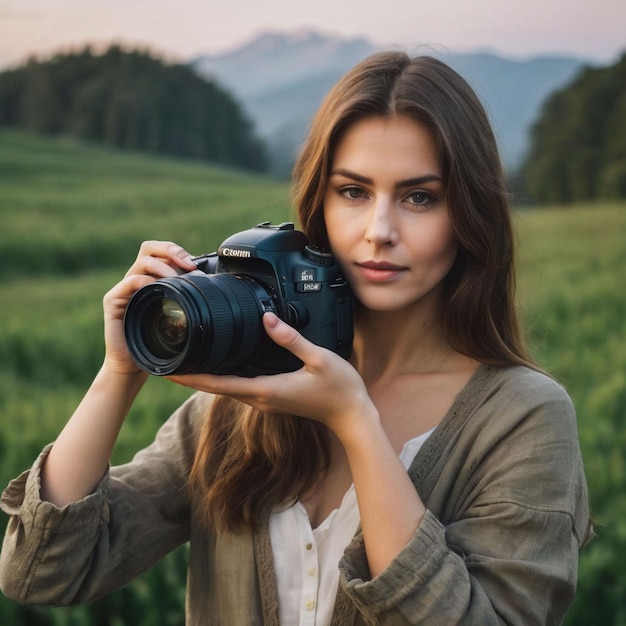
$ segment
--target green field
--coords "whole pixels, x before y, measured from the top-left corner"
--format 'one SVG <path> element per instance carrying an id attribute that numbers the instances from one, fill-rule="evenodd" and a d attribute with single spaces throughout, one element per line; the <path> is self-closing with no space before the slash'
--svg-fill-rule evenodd
<path id="1" fill-rule="evenodd" d="M 142 240 L 171 238 L 195 253 L 213 250 L 226 236 L 263 220 L 282 221 L 290 218 L 287 186 L 264 178 L 194 163 L 113 152 L 64 140 L 47 140 L 0 130 L 0 282 L 3 298 L 0 342 L 0 485 L 29 466 L 43 445 L 54 438 L 98 368 L 102 357 L 101 297 L 131 263 Z M 598 537 L 581 558 L 579 594 L 567 622 L 571 624 L 626 625 L 626 565 L 622 557 L 626 546 L 626 203 L 521 210 L 515 214 L 519 241 L 519 297 L 533 355 L 566 386 L 576 403 Z M 0 597 L 0 623 L 15 625 L 163 625 L 183 623 L 185 555 L 182 549 L 125 589 L 94 605 L 69 609 L 25 609 Z M 121 434 L 113 462 L 125 461 L 140 447 L 150 441 L 158 425 L 188 392 L 153 377 L 137 402 Z"/>

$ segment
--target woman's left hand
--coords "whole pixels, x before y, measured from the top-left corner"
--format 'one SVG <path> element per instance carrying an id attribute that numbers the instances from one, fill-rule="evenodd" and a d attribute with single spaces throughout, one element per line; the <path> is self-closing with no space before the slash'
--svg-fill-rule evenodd
<path id="1" fill-rule="evenodd" d="M 273 314 L 265 313 L 263 320 L 266 331 L 271 339 L 297 356 L 305 364 L 299 370 L 287 373 L 249 378 L 203 374 L 168 377 L 173 381 L 203 391 L 232 397 L 263 411 L 311 418 L 325 423 L 344 447 L 357 496 L 368 562 L 372 578 L 382 572 L 410 540 L 424 515 L 425 509 L 405 469 L 388 439 L 381 423 L 380 416 L 359 373 L 350 363 L 331 351 L 315 345 Z"/>
<path id="2" fill-rule="evenodd" d="M 305 364 L 295 372 L 250 378 L 227 375 L 197 374 L 167 377 L 172 381 L 205 392 L 229 396 L 265 412 L 291 414 L 314 419 L 323 422 L 341 439 L 343 432 L 353 424 L 362 425 L 364 417 L 377 414 L 363 381 L 354 367 L 340 356 L 307 340 L 296 330 L 281 320 L 274 313 L 266 313 L 263 318 L 264 327 L 268 335 L 274 342 L 290 351 Z"/>

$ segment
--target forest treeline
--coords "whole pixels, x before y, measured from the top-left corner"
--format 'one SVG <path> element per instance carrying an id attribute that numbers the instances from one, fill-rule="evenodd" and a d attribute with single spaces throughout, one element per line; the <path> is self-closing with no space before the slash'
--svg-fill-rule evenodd
<path id="1" fill-rule="evenodd" d="M 65 134 L 109 146 L 189 157 L 255 171 L 269 171 L 270 159 L 266 145 L 255 133 L 253 125 L 232 95 L 217 84 L 198 75 L 187 64 L 169 64 L 143 51 L 128 51 L 114 44 L 102 54 L 96 54 L 88 47 L 76 53 L 59 54 L 47 60 L 31 59 L 22 66 L 0 73 L 0 125 L 19 127 L 36 133 Z M 518 194 L 535 203 L 562 203 L 626 198 L 626 57 L 625 53 L 615 65 L 597 68 L 585 68 L 571 83 L 548 98 L 531 130 L 527 156 L 518 172 L 511 173 L 511 181 Z"/>
<path id="2" fill-rule="evenodd" d="M 0 125 L 17 127 L 38 133 L 67 135 L 117 148 L 123 148 L 195 158 L 254 171 L 266 171 L 268 162 L 265 144 L 255 135 L 254 128 L 233 96 L 215 83 L 200 77 L 188 65 L 167 63 L 144 51 L 128 51 L 114 44 L 102 54 L 95 54 L 88 46 L 79 52 L 56 55 L 48 60 L 30 59 L 22 66 L 0 73 Z"/>
<path id="3" fill-rule="evenodd" d="M 543 203 L 564 203 L 593 200 L 610 200 L 626 198 L 626 53 L 618 62 L 608 67 L 584 69 L 571 83 L 548 98 L 538 119 L 531 130 L 530 149 L 521 172 L 521 178 L 532 200 Z"/>

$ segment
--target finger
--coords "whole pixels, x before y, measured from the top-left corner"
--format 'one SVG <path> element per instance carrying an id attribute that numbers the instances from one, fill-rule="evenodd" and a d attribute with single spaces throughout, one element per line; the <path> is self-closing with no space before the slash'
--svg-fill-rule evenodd
<path id="1" fill-rule="evenodd" d="M 230 395 L 242 390 L 237 386 L 237 377 L 233 376 L 219 375 L 200 373 L 199 374 L 169 375 L 164 378 L 174 383 L 206 392 L 221 395 Z"/>
<path id="2" fill-rule="evenodd" d="M 263 324 L 268 335 L 273 341 L 291 352 L 308 366 L 315 366 L 319 364 L 320 355 L 323 359 L 323 349 L 309 341 L 304 337 L 295 329 L 283 321 L 273 313 L 269 312 L 264 314 L 263 319 Z"/>
<path id="3" fill-rule="evenodd" d="M 211 394 L 227 396 L 237 400 L 264 410 L 270 406 L 268 399 L 276 393 L 267 388 L 271 386 L 271 381 L 264 381 L 267 377 L 247 378 L 230 375 L 216 375 L 203 373 L 199 374 L 174 375 L 165 377 L 170 381 L 180 385 Z"/>
<path id="4" fill-rule="evenodd" d="M 171 247 L 169 251 L 170 253 L 170 258 L 174 264 L 185 271 L 192 271 L 197 269 L 192 257 L 185 249 L 173 243 L 173 248 Z"/>
<path id="5" fill-rule="evenodd" d="M 126 273 L 126 277 L 134 275 L 148 275 L 156 278 L 171 277 L 178 276 L 181 272 L 171 261 L 159 257 L 149 256 L 140 256 Z"/>
<path id="6" fill-rule="evenodd" d="M 120 281 L 107 292 L 104 297 L 105 299 L 118 298 L 128 298 L 139 289 L 155 281 L 155 278 L 151 276 L 143 274 L 132 274 L 127 276 Z"/>
<path id="7" fill-rule="evenodd" d="M 154 281 L 154 278 L 144 275 L 133 275 L 123 279 L 108 291 L 103 298 L 103 304 L 105 311 L 108 311 L 115 317 L 121 316 L 123 313 L 131 296 L 140 288 L 149 284 Z"/>
<path id="8" fill-rule="evenodd" d="M 182 247 L 175 243 L 167 241 L 157 241 L 151 240 L 142 242 L 137 258 L 137 262 L 143 257 L 155 257 L 163 260 L 172 267 L 184 269 L 186 271 L 190 271 L 196 268 L 191 255 Z"/>

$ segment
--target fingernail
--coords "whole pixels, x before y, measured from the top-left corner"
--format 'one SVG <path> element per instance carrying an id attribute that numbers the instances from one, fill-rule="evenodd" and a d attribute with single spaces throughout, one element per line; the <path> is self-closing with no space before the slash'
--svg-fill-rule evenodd
<path id="1" fill-rule="evenodd" d="M 272 328 L 276 327 L 279 323 L 279 318 L 272 312 L 266 312 L 264 315 L 267 325 Z"/>

